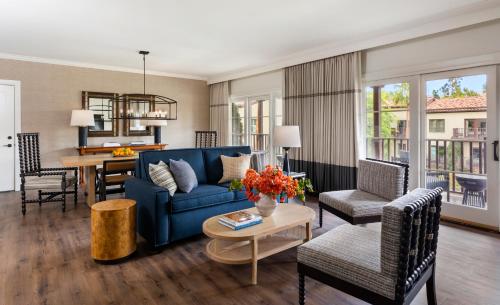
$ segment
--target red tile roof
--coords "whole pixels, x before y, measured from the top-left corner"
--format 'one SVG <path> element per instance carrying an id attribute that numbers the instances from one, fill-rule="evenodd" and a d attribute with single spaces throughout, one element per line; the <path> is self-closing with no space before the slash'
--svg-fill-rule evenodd
<path id="1" fill-rule="evenodd" d="M 441 98 L 439 99 L 431 97 L 427 98 L 427 112 L 439 113 L 440 112 L 467 112 L 482 111 L 486 111 L 487 104 L 486 95 L 479 95 L 475 96 L 456 98 Z"/>

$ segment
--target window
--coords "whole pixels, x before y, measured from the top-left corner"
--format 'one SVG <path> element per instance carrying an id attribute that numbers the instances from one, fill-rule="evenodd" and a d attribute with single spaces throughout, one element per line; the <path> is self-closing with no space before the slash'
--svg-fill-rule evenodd
<path id="1" fill-rule="evenodd" d="M 365 87 L 366 101 L 366 116 L 367 120 L 366 129 L 366 153 L 367 157 L 384 160 L 395 160 L 403 162 L 408 162 L 409 154 L 409 108 L 410 100 L 409 98 L 410 86 L 408 82 L 397 83 Z"/>
<path id="2" fill-rule="evenodd" d="M 441 133 L 445 132 L 445 120 L 443 119 L 429 119 L 429 132 L 433 132 L 437 133 L 437 132 Z"/>
<path id="3" fill-rule="evenodd" d="M 272 132 L 274 126 L 278 126 L 282 124 L 282 101 L 281 94 L 274 93 L 269 95 L 242 97 L 236 97 L 231 99 L 231 128 L 232 132 L 231 137 L 232 141 L 232 145 L 249 145 L 253 151 L 263 152 L 266 156 L 265 163 L 274 163 L 275 156 L 280 154 L 281 149 L 273 149 L 272 142 Z"/>

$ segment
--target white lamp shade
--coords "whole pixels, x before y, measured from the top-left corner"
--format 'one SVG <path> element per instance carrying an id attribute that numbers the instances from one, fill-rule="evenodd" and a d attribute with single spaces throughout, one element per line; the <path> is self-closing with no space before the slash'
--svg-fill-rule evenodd
<path id="1" fill-rule="evenodd" d="M 299 126 L 276 126 L 274 129 L 273 139 L 273 143 L 275 147 L 301 147 L 301 142 L 300 135 Z"/>
<path id="2" fill-rule="evenodd" d="M 141 120 L 141 122 L 140 124 L 144 126 L 167 126 L 167 120 L 160 119 L 162 120 L 154 119 L 144 119 L 146 120 Z"/>
<path id="3" fill-rule="evenodd" d="M 78 126 L 82 127 L 93 126 L 95 125 L 94 118 L 94 112 L 91 110 L 72 110 L 71 118 L 71 122 L 70 125 L 73 126 Z"/>

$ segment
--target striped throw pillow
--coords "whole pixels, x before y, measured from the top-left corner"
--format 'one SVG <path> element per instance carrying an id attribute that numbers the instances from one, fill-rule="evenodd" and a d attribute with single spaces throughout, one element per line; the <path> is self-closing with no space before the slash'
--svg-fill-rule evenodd
<path id="1" fill-rule="evenodd" d="M 223 177 L 218 182 L 221 183 L 232 181 L 234 179 L 241 179 L 245 177 L 245 173 L 250 167 L 251 155 L 245 155 L 237 157 L 230 157 L 222 155 L 220 156 L 223 166 Z"/>
<path id="2" fill-rule="evenodd" d="M 170 196 L 174 195 L 177 189 L 177 185 L 171 172 L 167 164 L 161 161 L 157 164 L 149 164 L 149 174 L 153 183 L 161 187 L 166 188 L 169 192 Z"/>

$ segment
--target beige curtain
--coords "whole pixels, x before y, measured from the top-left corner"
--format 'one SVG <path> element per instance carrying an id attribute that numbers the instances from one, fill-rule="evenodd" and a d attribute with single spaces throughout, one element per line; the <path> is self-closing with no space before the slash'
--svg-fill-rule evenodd
<path id="1" fill-rule="evenodd" d="M 314 184 L 318 191 L 325 191 L 356 188 L 357 140 L 357 109 L 361 99 L 361 60 L 360 53 L 356 52 L 285 68 L 284 91 L 284 121 L 286 125 L 299 125 L 301 132 L 302 148 L 292 150 L 290 156 L 292 171 L 305 171 Z"/>
<path id="2" fill-rule="evenodd" d="M 230 134 L 229 127 L 229 85 L 228 81 L 209 85 L 210 93 L 210 130 L 217 132 L 217 146 L 225 146 L 230 144 L 229 138 Z"/>

